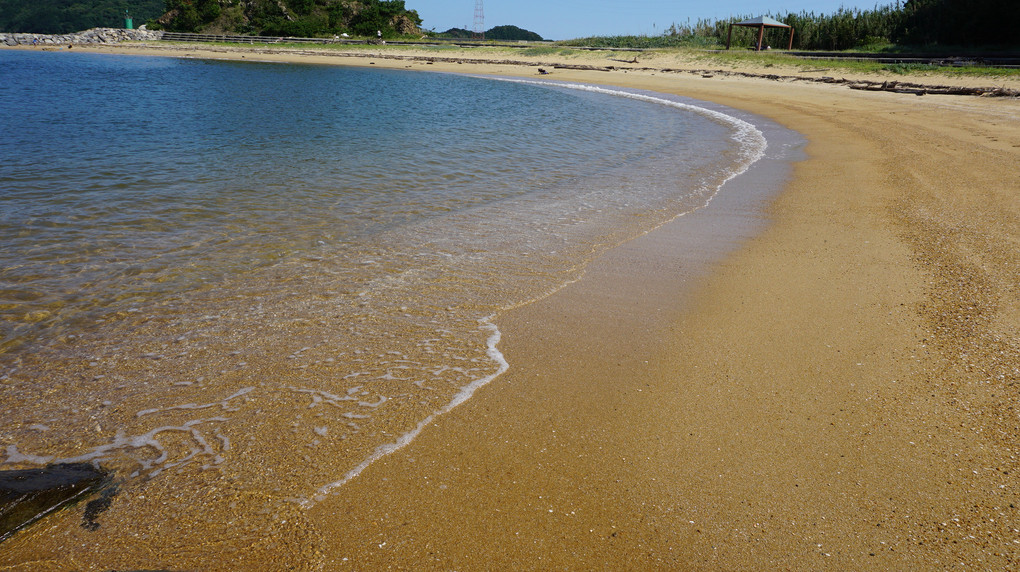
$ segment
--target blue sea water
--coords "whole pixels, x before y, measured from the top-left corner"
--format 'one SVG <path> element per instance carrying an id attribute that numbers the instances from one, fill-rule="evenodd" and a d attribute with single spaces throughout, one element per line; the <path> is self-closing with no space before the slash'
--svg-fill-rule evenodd
<path id="1" fill-rule="evenodd" d="M 767 145 L 757 128 L 743 120 L 680 100 L 630 91 L 442 74 L 319 66 L 0 50 L 0 395 L 9 413 L 0 423 L 0 467 L 88 460 L 131 478 L 160 478 L 194 482 L 227 476 L 247 488 L 306 505 L 335 489 L 373 460 L 410 440 L 422 427 L 508 367 L 498 349 L 498 314 L 554 291 L 577 277 L 598 253 L 707 203 L 725 182 L 762 156 Z"/>

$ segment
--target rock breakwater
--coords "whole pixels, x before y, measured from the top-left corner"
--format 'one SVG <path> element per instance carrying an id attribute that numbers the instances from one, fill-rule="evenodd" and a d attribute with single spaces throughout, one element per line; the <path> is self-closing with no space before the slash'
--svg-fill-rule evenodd
<path id="1" fill-rule="evenodd" d="M 94 28 L 85 31 L 68 34 L 59 34 L 55 35 L 27 33 L 0 33 L 0 45 L 12 46 L 23 45 L 76 45 L 99 44 L 112 44 L 130 41 L 156 41 L 162 38 L 163 32 L 138 29 Z"/>

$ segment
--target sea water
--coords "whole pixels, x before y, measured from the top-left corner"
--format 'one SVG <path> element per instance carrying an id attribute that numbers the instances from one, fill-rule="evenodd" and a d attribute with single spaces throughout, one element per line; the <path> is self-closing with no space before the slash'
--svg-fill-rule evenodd
<path id="1" fill-rule="evenodd" d="M 760 130 L 745 120 L 677 98 L 587 86 L 430 73 L 301 65 L 0 50 L 0 402 L 0 469 L 89 461 L 113 471 L 123 487 L 162 479 L 181 490 L 226 478 L 236 490 L 257 491 L 274 502 L 308 505 L 334 492 L 372 461 L 411 440 L 424 426 L 510 367 L 498 350 L 500 313 L 547 295 L 579 277 L 597 254 L 709 202 L 724 183 L 761 158 L 769 147 Z"/>

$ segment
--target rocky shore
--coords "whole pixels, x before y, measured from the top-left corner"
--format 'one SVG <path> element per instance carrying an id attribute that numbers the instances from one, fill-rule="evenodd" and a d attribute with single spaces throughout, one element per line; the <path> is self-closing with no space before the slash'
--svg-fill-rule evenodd
<path id="1" fill-rule="evenodd" d="M 75 45 L 114 44 L 127 41 L 153 41 L 161 39 L 163 32 L 138 29 L 94 28 L 89 30 L 69 34 L 60 34 L 56 35 L 25 33 L 0 33 L 0 43 L 7 46 L 28 45 Z"/>

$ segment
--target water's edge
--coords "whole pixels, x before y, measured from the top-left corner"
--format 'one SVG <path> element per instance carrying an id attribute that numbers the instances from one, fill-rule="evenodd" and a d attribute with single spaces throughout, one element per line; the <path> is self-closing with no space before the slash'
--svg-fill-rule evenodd
<path id="1" fill-rule="evenodd" d="M 603 253 L 659 229 L 708 206 L 728 186 L 735 191 L 749 191 L 749 184 L 735 185 L 736 179 L 758 175 L 756 188 L 751 190 L 749 200 L 762 210 L 767 201 L 778 193 L 788 178 L 792 163 L 804 158 L 802 148 L 805 142 L 800 135 L 765 118 L 709 102 L 678 96 L 643 90 L 548 80 L 535 80 L 501 76 L 472 76 L 487 79 L 537 85 L 547 85 L 630 98 L 698 113 L 731 124 L 736 132 L 735 138 L 746 145 L 742 156 L 743 160 L 731 174 L 708 195 L 703 204 L 687 211 L 681 212 L 652 228 L 605 249 Z M 488 341 L 488 354 L 500 366 L 497 372 L 473 382 L 460 391 L 451 402 L 422 421 L 412 430 L 400 436 L 396 441 L 380 446 L 365 460 L 337 481 L 321 486 L 314 498 L 303 502 L 302 507 L 309 508 L 356 477 L 374 462 L 406 446 L 439 416 L 449 412 L 472 397 L 475 392 L 509 370 L 511 366 L 498 348 L 501 333 L 496 324 L 499 316 L 490 316 L 484 320 L 483 327 L 493 332 Z M 528 300 L 504 311 L 525 306 L 550 296 L 583 277 L 583 273 L 576 279 L 563 284 L 540 297 Z M 740 230 L 744 239 L 761 230 L 761 226 L 752 224 Z M 770 147 L 765 132 L 776 142 Z M 729 250 L 724 249 L 717 252 L 717 258 Z M 587 263 L 594 263 L 598 255 Z"/>
<path id="2" fill-rule="evenodd" d="M 594 261 L 613 249 L 711 205 L 723 209 L 734 194 L 761 207 L 768 196 L 777 193 L 801 144 L 797 136 L 762 118 L 708 102 L 645 90 L 497 76 L 469 75 L 473 78 L 613 96 L 693 113 L 727 126 L 738 149 L 704 173 L 700 185 L 655 163 L 671 163 L 675 156 L 652 153 L 633 162 L 648 171 L 618 183 L 613 169 L 594 177 L 596 190 L 575 200 L 479 206 L 482 217 L 503 217 L 501 230 L 535 220 L 534 232 L 548 231 L 535 206 L 566 220 L 576 216 L 581 234 L 573 235 L 572 221 L 551 231 L 557 246 L 580 236 L 583 247 L 564 248 L 553 262 L 572 264 L 542 276 L 538 286 L 517 293 L 507 287 L 453 309 L 467 291 L 453 276 L 452 287 L 431 298 L 414 291 L 456 266 L 442 257 L 476 258 L 492 267 L 502 251 L 517 268 L 527 268 L 542 246 L 494 241 L 467 253 L 450 247 L 471 238 L 474 227 L 462 218 L 421 224 L 392 248 L 389 265 L 403 272 L 377 275 L 379 284 L 413 284 L 381 292 L 372 290 L 376 283 L 345 288 L 345 273 L 380 266 L 374 250 L 365 250 L 359 267 L 342 268 L 328 258 L 338 251 L 316 246 L 265 273 L 250 285 L 239 279 L 221 285 L 227 293 L 218 297 L 215 286 L 178 295 L 156 308 L 128 307 L 120 322 L 105 323 L 80 343 L 81 335 L 68 335 L 46 348 L 63 360 L 52 365 L 36 355 L 32 366 L 21 369 L 20 357 L 0 370 L 0 382 L 31 389 L 33 373 L 47 375 L 63 399 L 30 401 L 33 412 L 3 429 L 6 456 L 0 467 L 86 462 L 109 469 L 125 481 L 147 481 L 171 468 L 186 482 L 201 483 L 222 478 L 239 479 L 249 488 L 270 491 L 274 500 L 309 507 L 336 492 L 379 459 L 410 444 L 431 422 L 469 400 L 478 390 L 511 369 L 500 348 L 499 319 L 508 312 L 546 298 L 579 280 Z M 682 197 L 638 224 L 600 217 L 601 210 L 643 214 L 649 203 L 628 204 L 633 190 L 657 177 Z M 462 362 L 430 362 L 433 340 L 421 340 L 447 330 L 457 330 L 449 339 L 436 340 L 439 354 Z M 372 323 L 374 307 L 389 311 L 397 331 Z M 501 270 L 468 276 L 484 286 Z M 274 465 L 288 471 L 285 482 L 262 467 Z M 726 230 L 744 236 L 755 229 L 738 225 Z M 675 126 L 671 118 L 650 114 L 664 125 Z M 414 361 L 421 373 L 405 373 Z M 262 466 L 244 460 L 265 457 Z M 137 342 L 130 337 L 136 328 L 142 333 Z M 572 214 L 575 207 L 590 208 L 579 215 Z M 64 425 L 51 431 L 50 421 Z"/>

